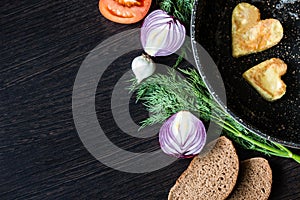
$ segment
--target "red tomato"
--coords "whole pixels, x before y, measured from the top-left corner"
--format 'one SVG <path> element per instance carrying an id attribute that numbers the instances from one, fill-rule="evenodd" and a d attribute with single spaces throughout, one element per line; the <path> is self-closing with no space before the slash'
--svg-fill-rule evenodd
<path id="1" fill-rule="evenodd" d="M 99 9 L 102 15 L 106 18 L 114 22 L 125 24 L 129 24 L 137 22 L 144 18 L 149 10 L 152 0 L 100 0 L 99 3 Z"/>

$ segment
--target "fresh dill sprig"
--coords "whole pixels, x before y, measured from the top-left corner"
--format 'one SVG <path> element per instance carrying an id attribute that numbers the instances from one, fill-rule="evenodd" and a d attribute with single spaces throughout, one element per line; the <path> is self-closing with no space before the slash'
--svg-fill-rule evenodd
<path id="1" fill-rule="evenodd" d="M 157 0 L 157 3 L 161 9 L 165 11 L 169 14 L 173 16 L 183 23 L 185 25 L 188 27 L 189 27 L 192 10 L 193 8 L 194 0 Z"/>
<path id="2" fill-rule="evenodd" d="M 176 74 L 174 69 L 169 71 L 168 75 L 155 74 L 148 78 L 143 82 L 139 85 L 136 86 L 137 94 L 137 101 L 142 101 L 147 109 L 152 114 L 149 118 L 142 122 L 142 127 L 143 127 L 157 123 L 161 123 L 173 114 L 179 111 L 184 110 L 189 110 L 190 112 L 199 113 L 199 110 L 202 110 L 206 112 L 201 113 L 199 117 L 208 121 L 210 117 L 210 105 L 199 98 L 194 95 L 194 88 L 190 87 L 189 83 L 187 81 L 183 81 L 182 82 L 183 78 Z M 159 115 L 162 118 L 158 118 Z"/>
<path id="3" fill-rule="evenodd" d="M 155 74 L 148 78 L 142 83 L 137 85 L 133 83 L 130 91 L 136 91 L 137 95 L 137 101 L 142 101 L 151 115 L 147 119 L 142 122 L 142 127 L 153 125 L 158 123 L 162 123 L 172 115 L 182 110 L 187 110 L 195 114 L 200 118 L 205 121 L 211 120 L 223 128 L 225 135 L 243 147 L 249 149 L 264 153 L 263 154 L 295 159 L 294 160 L 300 164 L 300 156 L 292 153 L 291 151 L 282 145 L 275 142 L 269 141 L 253 133 L 241 125 L 236 121 L 214 101 L 197 71 L 195 69 L 185 70 L 180 69 L 180 72 L 184 74 L 184 77 L 177 74 L 175 69 L 170 69 L 167 75 L 159 74 Z"/>

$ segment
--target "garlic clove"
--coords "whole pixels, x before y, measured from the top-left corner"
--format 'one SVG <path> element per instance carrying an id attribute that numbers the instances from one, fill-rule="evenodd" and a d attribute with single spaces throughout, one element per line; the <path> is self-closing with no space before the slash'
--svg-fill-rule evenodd
<path id="1" fill-rule="evenodd" d="M 150 57 L 143 54 L 143 55 L 137 57 L 133 60 L 131 65 L 132 69 L 133 72 L 137 80 L 137 83 L 139 83 L 143 80 L 149 77 L 150 76 L 155 72 L 156 66 L 155 64 Z"/>

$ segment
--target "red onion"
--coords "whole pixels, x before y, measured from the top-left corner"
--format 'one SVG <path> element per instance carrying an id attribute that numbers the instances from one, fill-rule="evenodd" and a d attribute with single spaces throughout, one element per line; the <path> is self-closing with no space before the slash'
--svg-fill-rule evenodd
<path id="1" fill-rule="evenodd" d="M 142 26 L 141 33 L 141 42 L 145 52 L 151 56 L 165 56 L 170 55 L 178 50 L 182 45 L 184 41 L 186 32 L 184 27 L 179 21 L 162 10 L 155 10 L 148 15 L 145 19 Z"/>
<path id="2" fill-rule="evenodd" d="M 205 144 L 206 140 L 206 131 L 204 126 L 201 120 L 200 120 L 188 111 L 181 111 L 171 116 L 171 117 L 164 123 L 159 132 L 159 140 L 161 148 L 166 154 L 179 158 L 185 158 L 192 157 L 200 153 Z"/>

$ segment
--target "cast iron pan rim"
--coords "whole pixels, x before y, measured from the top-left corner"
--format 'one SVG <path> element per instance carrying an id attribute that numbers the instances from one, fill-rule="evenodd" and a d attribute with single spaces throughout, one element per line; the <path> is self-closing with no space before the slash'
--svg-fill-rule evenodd
<path id="1" fill-rule="evenodd" d="M 195 36 L 196 31 L 195 30 L 196 26 L 195 21 L 198 2 L 199 1 L 195 0 L 194 3 L 191 18 L 191 24 L 190 28 L 191 40 L 193 54 L 198 71 L 213 98 L 221 107 L 224 111 L 230 115 L 233 119 L 241 125 L 248 130 L 261 137 L 267 140 L 273 141 L 292 148 L 300 149 L 300 144 L 296 144 L 292 142 L 281 140 L 277 138 L 273 137 L 270 136 L 262 132 L 241 119 L 237 116 L 225 105 L 224 104 L 216 94 L 216 93 L 207 80 L 205 75 L 202 70 L 201 65 L 199 62 L 199 58 L 197 49 L 195 44 L 197 43 Z"/>

